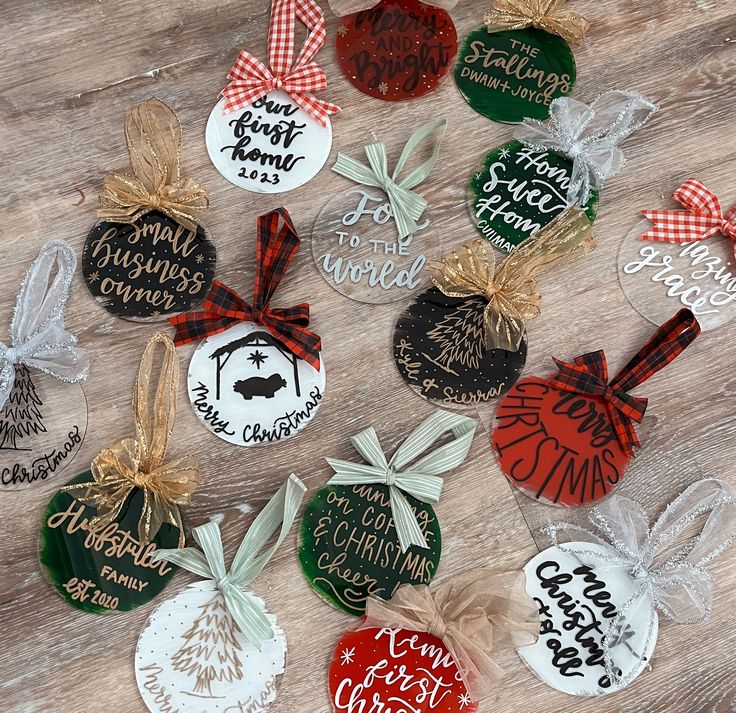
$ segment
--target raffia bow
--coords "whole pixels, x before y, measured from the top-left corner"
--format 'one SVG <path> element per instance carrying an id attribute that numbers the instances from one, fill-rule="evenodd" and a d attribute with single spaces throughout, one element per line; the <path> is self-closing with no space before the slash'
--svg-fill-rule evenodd
<path id="1" fill-rule="evenodd" d="M 510 30 L 516 30 L 531 27 L 560 36 L 569 43 L 579 44 L 582 40 L 590 25 L 578 12 L 565 7 L 566 0 L 492 0 L 492 8 L 484 17 L 484 22 L 489 32 L 496 32 Z"/>
<path id="2" fill-rule="evenodd" d="M 594 554 L 608 570 L 620 570 L 631 578 L 635 591 L 605 629 L 602 645 L 608 679 L 618 687 L 623 687 L 633 679 L 632 673 L 622 675 L 617 671 L 612 657 L 620 632 L 624 631 L 629 619 L 644 602 L 653 604 L 645 641 L 653 635 L 657 609 L 669 620 L 681 624 L 699 623 L 708 620 L 711 610 L 714 580 L 705 568 L 736 541 L 736 492 L 727 482 L 708 478 L 692 484 L 668 506 L 650 530 L 647 514 L 639 504 L 625 497 L 614 495 L 592 509 L 588 515 L 594 532 L 566 522 L 547 526 L 543 530 L 557 547 L 573 555 L 591 553 L 579 545 L 591 542 L 604 548 L 604 554 Z M 697 524 L 699 532 L 693 537 L 693 526 Z"/>
<path id="3" fill-rule="evenodd" d="M 454 577 L 431 589 L 425 585 L 401 585 L 388 602 L 372 596 L 366 600 L 366 617 L 360 628 L 401 629 L 428 633 L 440 639 L 453 656 L 469 690 L 477 700 L 486 692 L 490 684 L 503 676 L 503 672 L 491 656 L 495 649 L 512 639 L 520 645 L 532 644 L 536 641 L 539 625 L 537 607 L 526 593 L 520 573 L 479 570 Z"/>
<path id="4" fill-rule="evenodd" d="M 28 270 L 17 297 L 10 330 L 11 344 L 10 348 L 0 341 L 0 409 L 4 406 L 12 390 L 16 375 L 16 364 L 46 373 L 63 382 L 76 382 L 86 379 L 90 365 L 86 350 L 76 346 L 77 339 L 64 328 L 64 312 L 76 266 L 76 256 L 71 247 L 64 241 L 52 241 L 45 245 Z M 53 280 L 49 279 L 54 269 L 56 270 Z"/>
<path id="5" fill-rule="evenodd" d="M 369 167 L 344 154 L 339 153 L 332 170 L 360 184 L 381 188 L 388 197 L 400 239 L 414 235 L 418 228 L 417 223 L 427 206 L 427 201 L 413 190 L 427 178 L 439 156 L 440 142 L 446 126 L 446 119 L 435 119 L 418 128 L 408 140 L 391 175 L 388 172 L 388 160 L 385 146 L 382 142 L 368 145 L 364 149 L 369 163 Z M 401 180 L 397 178 L 416 147 L 436 130 L 440 132 L 430 157 Z"/>
<path id="6" fill-rule="evenodd" d="M 91 464 L 93 481 L 66 486 L 60 490 L 97 509 L 97 515 L 89 522 L 93 529 L 102 528 L 118 519 L 130 496 L 138 489 L 143 490 L 144 500 L 138 524 L 138 535 L 141 543 L 148 543 L 154 538 L 164 522 L 179 529 L 179 547 L 183 546 L 186 538 L 179 508 L 189 504 L 193 492 L 199 483 L 199 469 L 193 458 L 185 457 L 168 463 L 164 462 L 168 441 L 174 426 L 179 375 L 179 364 L 174 345 L 170 338 L 161 332 L 149 339 L 141 361 L 135 385 L 133 402 L 136 424 L 136 436 L 121 438 L 108 448 L 102 450 Z M 165 352 L 153 403 L 150 402 L 149 391 L 151 386 L 154 352 L 158 344 L 163 345 Z"/>
<path id="7" fill-rule="evenodd" d="M 214 581 L 223 598 L 228 611 L 244 635 L 259 650 L 274 634 L 267 616 L 245 588 L 259 575 L 286 537 L 293 523 L 306 490 L 300 479 L 292 473 L 286 482 L 272 498 L 254 520 L 242 541 L 229 570 L 225 569 L 223 550 L 219 526 L 214 521 L 193 529 L 193 537 L 202 550 L 194 548 L 168 549 L 158 550 L 153 557 L 155 561 L 166 560 L 200 576 Z M 264 549 L 270 539 L 278 529 L 280 534 L 271 547 Z"/>
<path id="8" fill-rule="evenodd" d="M 103 207 L 97 210 L 100 219 L 123 223 L 133 223 L 150 211 L 160 211 L 185 228 L 196 232 L 201 214 L 209 207 L 208 192 L 191 178 L 181 176 L 180 165 L 181 127 L 174 111 L 160 99 L 152 98 L 132 108 L 126 116 L 124 130 L 134 176 L 113 173 L 105 177 L 102 192 L 98 198 Z"/>
<path id="9" fill-rule="evenodd" d="M 391 459 L 387 461 L 375 430 L 371 427 L 350 438 L 354 447 L 369 463 L 363 464 L 327 458 L 328 463 L 336 473 L 327 483 L 337 485 L 353 485 L 376 484 L 388 486 L 392 516 L 402 552 L 413 546 L 427 548 L 428 544 L 410 504 L 403 493 L 407 493 L 423 502 L 438 503 L 444 481 L 439 475 L 456 467 L 463 462 L 471 445 L 476 425 L 474 420 L 462 415 L 438 410 L 412 432 L 398 448 Z M 447 431 L 451 431 L 454 437 L 452 441 L 427 454 L 417 462 L 403 470 L 408 464 L 428 449 Z"/>
<path id="10" fill-rule="evenodd" d="M 617 174 L 624 167 L 624 156 L 618 144 L 635 131 L 643 126 L 658 109 L 657 105 L 636 92 L 611 90 L 602 94 L 590 106 L 569 97 L 560 97 L 550 102 L 549 119 L 544 122 L 527 118 L 515 129 L 514 137 L 534 150 L 542 152 L 552 150 L 561 153 L 574 163 L 567 193 L 568 204 L 585 205 L 591 197 L 592 191 L 601 189 L 606 179 Z"/>
<path id="11" fill-rule="evenodd" d="M 541 296 L 536 278 L 556 265 L 567 262 L 593 250 L 597 246 L 590 222 L 585 213 L 579 207 L 571 207 L 547 225 L 525 240 L 498 265 L 495 260 L 495 252 L 485 240 L 477 239 L 467 243 L 460 249 L 445 256 L 440 262 L 430 261 L 429 266 L 436 271 L 432 281 L 443 294 L 453 297 L 483 296 L 487 302 L 484 312 L 484 334 L 486 350 L 499 349 L 511 352 L 518 351 L 525 329 L 526 322 L 540 314 Z"/>

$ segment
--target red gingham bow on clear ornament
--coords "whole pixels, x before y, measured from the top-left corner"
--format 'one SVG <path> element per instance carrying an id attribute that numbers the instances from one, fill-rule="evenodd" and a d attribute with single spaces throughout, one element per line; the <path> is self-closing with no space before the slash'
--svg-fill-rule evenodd
<path id="1" fill-rule="evenodd" d="M 643 240 L 680 243 L 696 242 L 721 234 L 730 238 L 736 243 L 736 206 L 732 207 L 724 216 L 717 196 L 704 186 L 701 180 L 690 178 L 672 194 L 675 200 L 687 210 L 647 210 L 642 212 L 654 225 L 641 236 Z"/>
<path id="2" fill-rule="evenodd" d="M 295 103 L 316 119 L 322 126 L 326 126 L 328 116 L 341 110 L 337 105 L 315 98 L 310 92 L 325 90 L 327 86 L 326 76 L 320 66 L 312 60 L 327 38 L 323 12 L 313 0 L 273 0 L 271 10 L 271 20 L 268 39 L 269 67 L 247 51 L 242 50 L 228 75 L 230 82 L 222 93 L 225 99 L 224 114 L 243 109 L 273 90 L 281 90 L 289 94 Z M 296 17 L 308 28 L 308 36 L 296 60 L 292 65 Z"/>

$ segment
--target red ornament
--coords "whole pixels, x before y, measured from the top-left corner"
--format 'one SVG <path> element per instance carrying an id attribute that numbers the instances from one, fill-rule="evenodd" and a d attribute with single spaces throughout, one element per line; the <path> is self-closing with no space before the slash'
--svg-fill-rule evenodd
<path id="1" fill-rule="evenodd" d="M 430 634 L 405 630 L 370 628 L 346 633 L 338 642 L 329 671 L 329 687 L 333 709 L 338 713 L 375 713 L 393 711 L 415 711 L 419 713 L 476 713 L 479 704 L 470 696 L 453 657 L 441 640 Z"/>
<path id="2" fill-rule="evenodd" d="M 593 503 L 606 496 L 623 476 L 630 459 L 619 444 L 603 398 L 560 391 L 543 379 L 533 377 L 518 381 L 499 402 L 492 439 L 501 469 L 512 484 L 537 500 L 565 506 L 578 506 Z"/>
<path id="3" fill-rule="evenodd" d="M 384 0 L 373 8 L 344 17 L 337 31 L 337 52 L 340 65 L 347 79 L 361 91 L 376 98 L 395 101 L 421 96 L 435 89 L 448 74 L 458 49 L 457 33 L 451 17 L 445 10 L 421 3 L 417 0 Z"/>

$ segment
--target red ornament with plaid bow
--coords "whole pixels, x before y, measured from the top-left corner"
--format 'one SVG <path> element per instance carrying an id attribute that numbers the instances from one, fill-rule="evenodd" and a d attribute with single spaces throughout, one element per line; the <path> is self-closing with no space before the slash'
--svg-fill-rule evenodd
<path id="1" fill-rule="evenodd" d="M 520 380 L 507 393 L 498 405 L 492 441 L 501 469 L 512 484 L 534 499 L 557 505 L 576 506 L 591 504 L 608 495 L 623 477 L 630 460 L 641 445 L 634 425 L 642 422 L 648 403 L 648 399 L 629 393 L 676 358 L 700 334 L 700 326 L 690 310 L 681 310 L 661 327 L 610 382 L 604 351 L 590 352 L 568 362 L 554 359 L 558 372 L 548 379 L 533 377 Z"/>

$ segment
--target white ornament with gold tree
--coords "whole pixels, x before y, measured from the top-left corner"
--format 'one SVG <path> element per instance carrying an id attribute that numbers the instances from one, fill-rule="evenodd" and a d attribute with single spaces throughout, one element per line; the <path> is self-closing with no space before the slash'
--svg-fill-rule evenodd
<path id="1" fill-rule="evenodd" d="M 211 522 L 194 529 L 192 534 L 199 547 L 160 551 L 156 555 L 204 578 L 188 586 L 176 596 L 160 604 L 152 614 L 139 638 L 135 662 L 138 686 L 147 708 L 155 713 L 175 711 L 179 713 L 225 713 L 229 711 L 264 712 L 275 699 L 278 685 L 284 672 L 287 646 L 284 633 L 260 597 L 246 589 L 262 570 L 287 535 L 307 489 L 293 473 L 256 518 L 244 538 L 229 570 L 225 569 L 223 549 L 218 524 Z M 278 531 L 272 545 L 266 545 Z"/>

